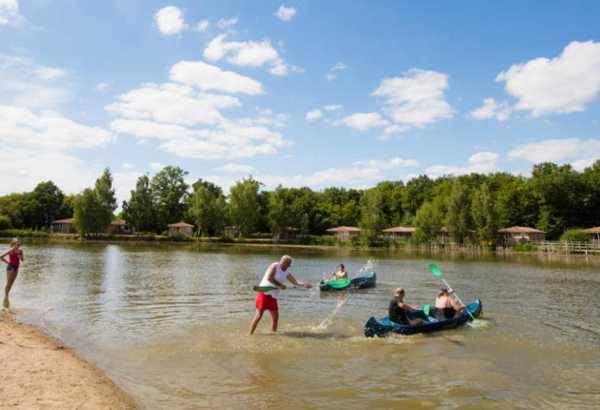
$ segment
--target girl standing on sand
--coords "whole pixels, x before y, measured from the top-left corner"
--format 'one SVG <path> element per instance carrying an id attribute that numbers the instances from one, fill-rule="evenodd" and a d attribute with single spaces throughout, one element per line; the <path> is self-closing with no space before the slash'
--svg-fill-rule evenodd
<path id="1" fill-rule="evenodd" d="M 10 241 L 10 249 L 0 256 L 0 260 L 7 264 L 7 278 L 5 290 L 5 295 L 3 303 L 3 307 L 7 309 L 10 307 L 9 297 L 9 293 L 17 277 L 20 264 L 24 261 L 23 252 L 21 248 L 18 239 L 16 237 Z M 7 255 L 9 259 L 6 259 Z"/>

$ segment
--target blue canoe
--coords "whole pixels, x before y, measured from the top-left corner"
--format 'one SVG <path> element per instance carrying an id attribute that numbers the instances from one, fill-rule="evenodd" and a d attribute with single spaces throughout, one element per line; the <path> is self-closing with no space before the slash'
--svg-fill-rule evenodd
<path id="1" fill-rule="evenodd" d="M 375 287 L 376 283 L 376 272 L 370 272 L 363 275 L 357 276 L 350 280 L 344 279 L 333 280 L 325 282 L 321 282 L 319 285 L 320 291 L 339 291 L 353 289 L 364 289 L 371 288 Z"/>
<path id="2" fill-rule="evenodd" d="M 424 324 L 414 326 L 401 324 L 391 321 L 387 316 L 381 319 L 377 319 L 372 316 L 365 324 L 364 331 L 365 337 L 381 337 L 391 332 L 405 335 L 409 335 L 419 333 L 426 333 L 455 328 L 463 325 L 473 319 L 466 311 L 461 314 L 449 319 L 438 321 L 435 317 L 436 309 L 432 308 L 428 317 L 422 310 L 408 313 L 411 319 L 421 318 L 425 320 Z M 479 317 L 482 312 L 482 303 L 479 298 L 466 306 L 473 317 Z"/>

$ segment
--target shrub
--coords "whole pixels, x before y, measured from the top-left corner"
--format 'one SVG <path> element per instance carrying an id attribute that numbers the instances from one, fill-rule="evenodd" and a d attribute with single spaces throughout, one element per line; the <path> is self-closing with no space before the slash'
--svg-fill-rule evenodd
<path id="1" fill-rule="evenodd" d="M 573 242 L 589 242 L 591 239 L 590 235 L 587 234 L 580 229 L 567 229 L 560 238 L 560 241 Z"/>
<path id="2" fill-rule="evenodd" d="M 11 218 L 6 215 L 0 215 L 0 230 L 3 230 L 8 229 L 12 227 Z"/>

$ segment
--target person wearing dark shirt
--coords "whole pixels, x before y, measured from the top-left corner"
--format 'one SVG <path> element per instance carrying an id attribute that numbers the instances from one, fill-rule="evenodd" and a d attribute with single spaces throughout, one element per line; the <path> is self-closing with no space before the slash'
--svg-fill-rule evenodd
<path id="1" fill-rule="evenodd" d="M 389 311 L 388 315 L 390 320 L 397 323 L 407 325 L 413 326 L 423 324 L 423 319 L 412 319 L 408 317 L 408 312 L 415 311 L 415 308 L 403 302 L 405 292 L 403 288 L 396 288 L 395 291 L 395 297 L 390 302 L 389 307 Z"/>

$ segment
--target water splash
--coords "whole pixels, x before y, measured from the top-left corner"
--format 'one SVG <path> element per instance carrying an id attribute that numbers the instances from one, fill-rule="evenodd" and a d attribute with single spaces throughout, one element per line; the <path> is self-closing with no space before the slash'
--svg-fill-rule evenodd
<path id="1" fill-rule="evenodd" d="M 369 259 L 363 266 L 360 270 L 360 274 L 367 273 L 375 270 L 375 268 L 378 262 L 376 259 Z"/>
<path id="2" fill-rule="evenodd" d="M 317 330 L 326 330 L 333 322 L 335 318 L 344 305 L 347 303 L 350 298 L 350 294 L 348 293 L 339 299 L 337 304 L 332 313 L 327 316 L 319 325 L 314 328 Z"/>

